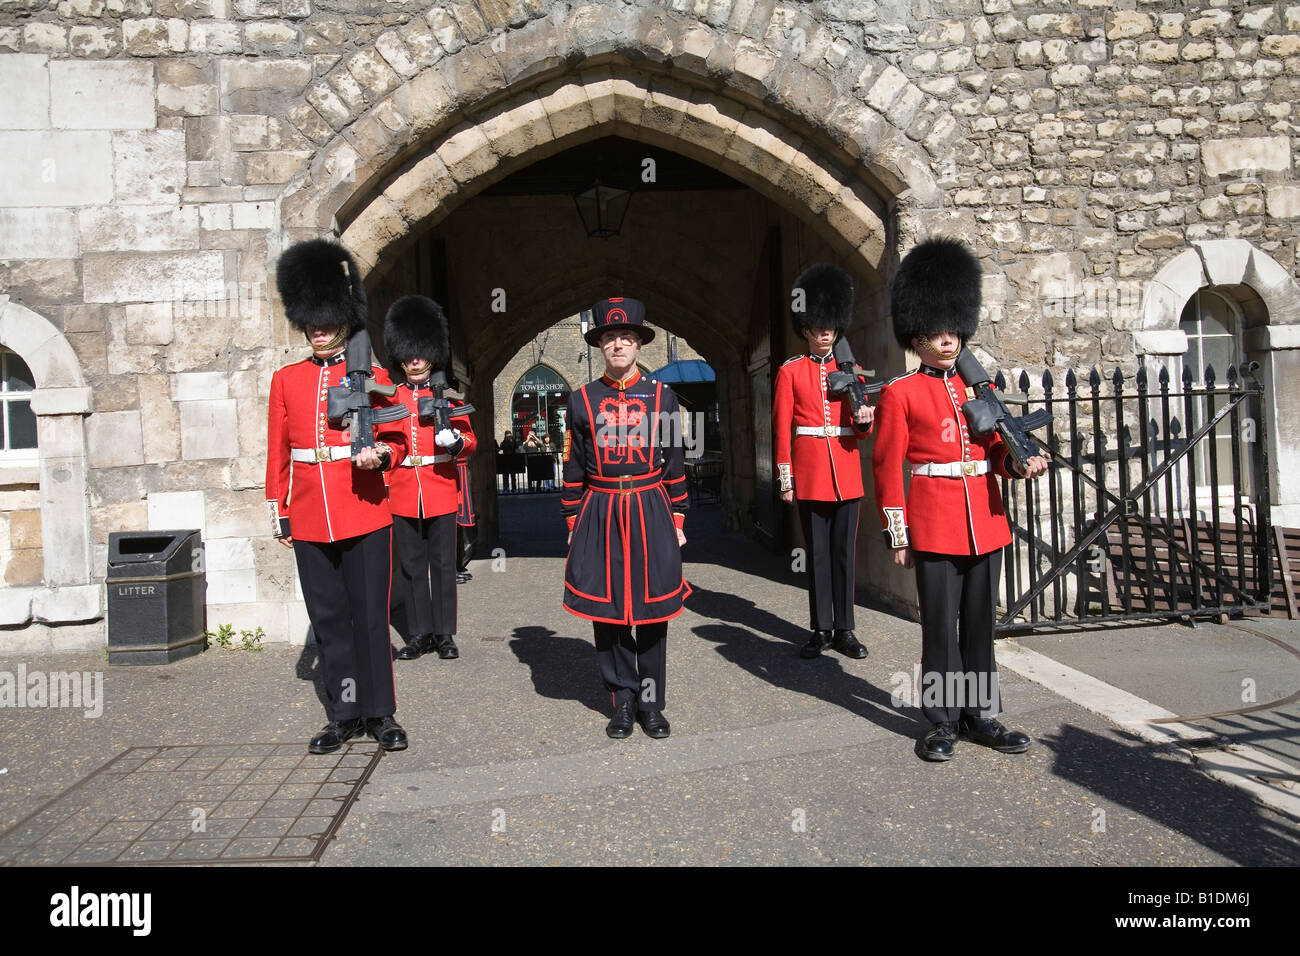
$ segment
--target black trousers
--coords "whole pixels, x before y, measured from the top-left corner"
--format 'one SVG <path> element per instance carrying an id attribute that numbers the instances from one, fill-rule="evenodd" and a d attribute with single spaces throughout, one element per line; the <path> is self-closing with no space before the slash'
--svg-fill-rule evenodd
<path id="1" fill-rule="evenodd" d="M 421 634 L 454 635 L 457 629 L 456 573 L 457 569 L 457 535 L 456 516 L 455 512 L 421 519 L 394 515 L 394 525 L 398 544 L 400 567 L 406 590 L 407 620 L 411 638 Z"/>
<path id="2" fill-rule="evenodd" d="M 797 502 L 807 553 L 810 629 L 815 630 L 849 630 L 854 628 L 855 568 L 855 554 L 860 498 L 840 502 L 801 500 Z"/>
<path id="3" fill-rule="evenodd" d="M 916 551 L 914 557 L 922 623 L 921 708 L 927 720 L 934 722 L 957 722 L 961 715 L 993 717 L 1001 710 L 993 645 L 996 595 L 1002 555 L 1000 550 L 983 555 L 948 555 Z"/>
<path id="4" fill-rule="evenodd" d="M 632 626 L 593 621 L 598 664 L 601 675 L 612 696 L 615 708 L 630 699 L 637 700 L 637 709 L 643 712 L 661 711 L 664 707 L 664 693 L 666 681 L 666 642 L 668 621 L 635 625 L 635 636 Z"/>
<path id="5" fill-rule="evenodd" d="M 295 540 L 293 547 L 306 607 L 319 649 L 325 689 L 327 718 L 335 721 L 394 715 L 396 707 L 388 613 L 391 578 L 391 529 L 387 527 L 363 535 L 333 543 Z"/>

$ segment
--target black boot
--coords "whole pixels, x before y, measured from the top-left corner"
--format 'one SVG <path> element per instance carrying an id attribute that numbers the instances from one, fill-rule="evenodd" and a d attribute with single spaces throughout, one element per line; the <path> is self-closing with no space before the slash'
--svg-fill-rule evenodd
<path id="1" fill-rule="evenodd" d="M 832 635 L 830 631 L 820 630 L 814 630 L 809 639 L 800 649 L 800 657 L 804 659 L 812 659 L 818 657 L 824 649 L 832 644 Z"/>
<path id="2" fill-rule="evenodd" d="M 396 655 L 397 660 L 410 660 L 415 659 L 435 649 L 434 636 L 430 634 L 415 635 Z"/>
<path id="3" fill-rule="evenodd" d="M 339 722 L 331 721 L 309 742 L 309 753 L 316 754 L 324 754 L 336 751 L 341 747 L 342 743 L 361 735 L 365 732 L 365 721 L 360 718 Z"/>
<path id="4" fill-rule="evenodd" d="M 436 649 L 438 656 L 442 659 L 457 659 L 459 655 L 458 650 L 454 641 L 452 635 L 437 635 L 433 637 L 433 649 Z"/>
<path id="5" fill-rule="evenodd" d="M 946 761 L 952 758 L 957 738 L 957 724 L 941 722 L 934 724 L 930 730 L 926 732 L 916 745 L 917 754 L 924 760 L 936 762 Z"/>
<path id="6" fill-rule="evenodd" d="M 609 737 L 616 739 L 624 739 L 630 736 L 634 727 L 636 710 L 636 702 L 634 698 L 630 698 L 622 704 L 616 706 L 613 716 L 606 728 L 606 732 Z"/>
<path id="7" fill-rule="evenodd" d="M 868 650 L 856 638 L 853 630 L 835 630 L 831 646 L 837 651 L 847 657 L 854 659 L 865 659 L 868 655 Z"/>

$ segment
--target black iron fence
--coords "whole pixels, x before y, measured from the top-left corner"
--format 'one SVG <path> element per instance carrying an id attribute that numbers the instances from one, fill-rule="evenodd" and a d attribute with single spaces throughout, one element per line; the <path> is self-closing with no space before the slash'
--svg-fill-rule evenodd
<path id="1" fill-rule="evenodd" d="M 1053 422 L 1034 434 L 1052 464 L 1048 475 L 1034 482 L 1003 481 L 1003 495 L 1014 538 L 1005 553 L 999 633 L 1092 622 L 1159 618 L 1193 620 L 1267 609 L 1272 588 L 1271 540 L 1264 389 L 1256 377 L 1257 362 L 1229 368 L 1223 383 L 1211 365 L 1198 383 L 1190 367 L 1183 370 L 1180 391 L 1165 367 L 1153 372 L 1142 366 L 1130 381 L 1117 369 L 1105 389 L 1096 368 L 1082 384 L 1071 370 L 1060 390 L 1048 371 L 1032 396 L 1029 374 L 1021 372 L 1013 398 L 1028 410 L 1049 409 Z M 1006 381 L 1000 373 L 994 383 L 1006 395 Z"/>

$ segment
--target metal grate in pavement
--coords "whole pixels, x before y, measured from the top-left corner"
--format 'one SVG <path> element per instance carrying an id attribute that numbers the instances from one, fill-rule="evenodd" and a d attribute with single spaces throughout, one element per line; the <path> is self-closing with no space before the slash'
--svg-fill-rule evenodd
<path id="1" fill-rule="evenodd" d="M 301 744 L 239 744 L 135 747 L 125 751 L 0 835 L 0 865 L 66 865 L 89 866 L 284 863 L 316 862 L 343 821 L 383 753 L 377 743 L 351 742 L 332 755 L 308 755 Z"/>

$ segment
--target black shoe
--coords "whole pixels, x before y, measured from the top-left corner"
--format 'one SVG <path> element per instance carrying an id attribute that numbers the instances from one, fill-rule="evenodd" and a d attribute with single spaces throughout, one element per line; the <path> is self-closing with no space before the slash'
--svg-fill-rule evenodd
<path id="1" fill-rule="evenodd" d="M 615 739 L 625 739 L 631 735 L 635 721 L 635 710 L 636 704 L 634 699 L 630 699 L 616 707 L 612 718 L 606 728 L 606 732 L 609 737 Z"/>
<path id="2" fill-rule="evenodd" d="M 1031 740 L 1025 733 L 1006 729 L 997 719 L 972 717 L 968 715 L 963 715 L 960 722 L 960 730 L 963 737 L 974 742 L 1003 753 L 1022 753 L 1026 751 Z"/>
<path id="3" fill-rule="evenodd" d="M 459 657 L 458 650 L 454 642 L 452 635 L 438 635 L 433 638 L 433 649 L 436 649 L 438 656 L 442 659 L 456 659 Z"/>
<path id="4" fill-rule="evenodd" d="M 637 713 L 637 720 L 646 735 L 652 738 L 660 739 L 670 736 L 670 724 L 660 711 L 642 711 Z"/>
<path id="5" fill-rule="evenodd" d="M 309 742 L 309 753 L 316 754 L 324 754 L 336 751 L 341 747 L 342 743 L 361 735 L 365 732 L 364 720 L 359 718 L 340 722 L 331 721 Z"/>
<path id="6" fill-rule="evenodd" d="M 413 660 L 435 649 L 434 637 L 430 634 L 422 634 L 414 637 L 396 653 L 396 660 Z"/>
<path id="7" fill-rule="evenodd" d="M 463 584 L 473 579 L 472 573 L 467 571 L 457 572 L 457 584 Z"/>
<path id="8" fill-rule="evenodd" d="M 916 747 L 917 753 L 923 760 L 932 761 L 946 761 L 952 758 L 957 738 L 957 725 L 950 723 L 937 723 L 918 740 Z"/>
<path id="9" fill-rule="evenodd" d="M 836 630 L 831 645 L 835 650 L 847 657 L 854 659 L 865 659 L 868 655 L 868 651 L 855 637 L 853 630 Z"/>
<path id="10" fill-rule="evenodd" d="M 824 649 L 832 644 L 832 635 L 830 631 L 814 630 L 810 638 L 800 649 L 800 657 L 804 659 L 812 659 L 818 657 Z"/>
<path id="11" fill-rule="evenodd" d="M 365 723 L 365 730 L 368 735 L 378 742 L 385 751 L 395 751 L 407 749 L 408 739 L 405 731 L 392 716 L 366 718 Z"/>

